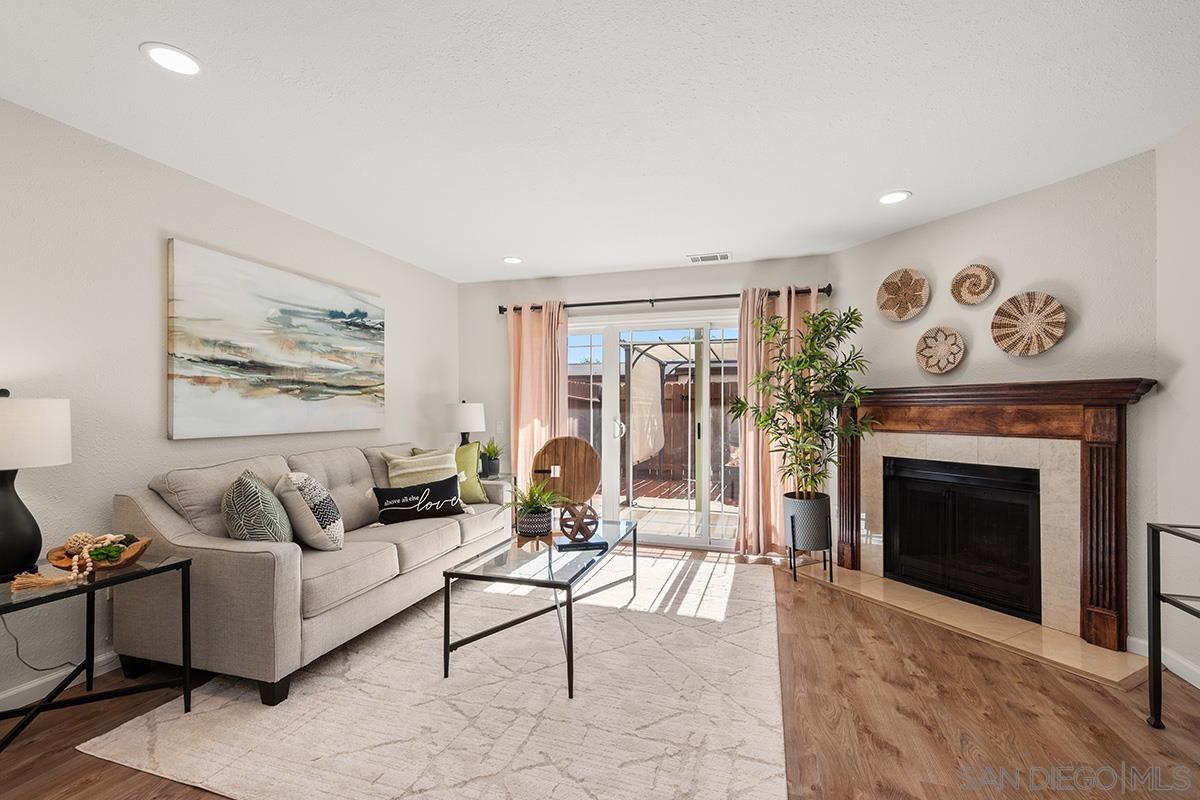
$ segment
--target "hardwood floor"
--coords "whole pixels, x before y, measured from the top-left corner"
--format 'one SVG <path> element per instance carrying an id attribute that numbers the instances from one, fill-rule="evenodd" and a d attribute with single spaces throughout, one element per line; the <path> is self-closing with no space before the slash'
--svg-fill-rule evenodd
<path id="1" fill-rule="evenodd" d="M 986 769 L 1074 767 L 1165 767 L 1164 781 L 1172 783 L 1171 765 L 1189 767 L 1191 790 L 1166 792 L 1127 791 L 1127 797 L 1200 797 L 1200 691 L 1170 674 L 1165 677 L 1164 731 L 1147 726 L 1145 685 L 1126 692 L 1107 688 L 990 645 L 810 581 L 793 582 L 782 570 L 775 570 L 789 795 L 793 798 L 915 798 L 1112 797 L 1118 793 L 1100 790 L 1061 792 L 964 788 L 962 769 L 977 777 Z"/>
<path id="2" fill-rule="evenodd" d="M 1169 674 L 1165 684 L 1165 731 L 1154 731 L 1145 724 L 1145 687 L 1126 692 L 1105 688 L 937 626 L 808 581 L 792 583 L 786 571 L 775 570 L 789 794 L 791 798 L 907 798 L 929 800 L 1031 797 L 1111 797 L 1116 793 L 1100 790 L 1071 792 L 964 789 L 962 770 L 1071 766 L 1190 767 L 1192 790 L 1164 792 L 1130 791 L 1121 796 L 1168 798 L 1200 797 L 1200 691 Z M 196 800 L 216 795 L 84 755 L 73 747 L 179 694 L 165 690 L 42 715 L 0 758 L 0 796 L 7 800 L 148 800 Z M 123 682 L 119 671 L 99 677 L 98 688 L 110 688 Z"/>

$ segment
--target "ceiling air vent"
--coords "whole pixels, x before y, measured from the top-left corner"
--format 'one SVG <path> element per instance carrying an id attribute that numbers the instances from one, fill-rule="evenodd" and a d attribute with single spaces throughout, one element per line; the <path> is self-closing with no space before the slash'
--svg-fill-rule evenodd
<path id="1" fill-rule="evenodd" d="M 717 252 L 698 254 L 693 254 L 686 256 L 691 263 L 704 263 L 722 261 L 728 261 L 730 258 L 730 251 Z"/>

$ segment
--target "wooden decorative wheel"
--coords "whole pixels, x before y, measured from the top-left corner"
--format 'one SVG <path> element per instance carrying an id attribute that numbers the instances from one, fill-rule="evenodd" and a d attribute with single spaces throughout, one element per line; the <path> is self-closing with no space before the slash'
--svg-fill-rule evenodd
<path id="1" fill-rule="evenodd" d="M 600 485 L 601 467 L 600 456 L 590 443 L 579 437 L 564 436 L 551 439 L 534 455 L 531 480 L 536 483 L 544 483 L 546 487 L 567 498 L 569 502 L 564 504 L 560 522 L 564 533 L 571 538 L 581 540 L 588 538 L 595 532 L 599 521 L 597 510 L 589 504 Z"/>

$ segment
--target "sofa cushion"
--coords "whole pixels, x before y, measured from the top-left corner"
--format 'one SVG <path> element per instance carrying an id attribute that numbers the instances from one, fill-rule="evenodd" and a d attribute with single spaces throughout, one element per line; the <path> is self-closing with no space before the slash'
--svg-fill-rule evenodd
<path id="1" fill-rule="evenodd" d="M 453 452 L 455 467 L 460 479 L 460 495 L 464 503 L 473 504 L 487 503 L 488 499 L 479 475 L 480 453 L 480 443 L 476 441 L 457 447 Z M 445 452 L 449 454 L 450 450 L 426 450 L 419 448 L 413 448 L 413 455 L 418 456 Z M 395 462 L 389 459 L 389 475 L 393 486 L 410 484 L 397 484 L 394 477 L 395 471 Z"/>
<path id="2" fill-rule="evenodd" d="M 376 520 L 378 511 L 372 490 L 375 485 L 371 469 L 362 451 L 351 446 L 289 455 L 287 461 L 292 471 L 308 473 L 329 491 L 341 513 L 346 530 L 351 530 L 367 525 Z"/>
<path id="3" fill-rule="evenodd" d="M 458 471 L 454 454 L 449 450 L 421 450 L 415 447 L 412 453 L 395 453 L 385 450 L 383 454 L 388 466 L 388 482 L 385 486 L 397 489 L 432 483 L 452 477 L 458 478 Z"/>
<path id="4" fill-rule="evenodd" d="M 379 510 L 379 522 L 389 524 L 427 518 L 454 516 L 466 512 L 459 496 L 459 484 L 457 476 L 451 475 L 443 480 L 402 488 L 385 488 L 375 487 L 373 491 L 377 499 Z"/>
<path id="5" fill-rule="evenodd" d="M 460 528 L 461 543 L 465 544 L 495 531 L 504 529 L 511 519 L 511 515 L 508 509 L 497 504 L 487 503 L 483 504 L 473 504 L 469 507 L 473 513 L 458 515 L 451 518 L 457 522 Z"/>
<path id="6" fill-rule="evenodd" d="M 234 481 L 222 497 L 221 506 L 223 520 L 229 537 L 238 540 L 257 541 L 292 542 L 293 532 L 285 509 L 270 487 L 251 471 L 247 469 Z"/>
<path id="7" fill-rule="evenodd" d="M 363 453 L 371 469 L 374 486 L 385 487 L 389 486 L 387 461 L 383 455 L 384 451 L 395 453 L 410 453 L 415 444 L 409 442 L 405 442 L 381 447 L 363 448 Z"/>
<path id="8" fill-rule="evenodd" d="M 318 615 L 399 575 L 396 549 L 385 542 L 347 541 L 341 550 L 329 551 L 303 549 L 301 557 L 301 597 L 302 617 L 309 618 Z"/>
<path id="9" fill-rule="evenodd" d="M 273 455 L 233 461 L 211 466 L 172 470 L 153 478 L 148 486 L 197 530 L 211 536 L 226 537 L 226 530 L 221 511 L 221 502 L 225 493 L 236 479 L 247 470 L 253 472 L 268 486 L 274 486 L 280 477 L 288 471 L 287 461 L 281 456 Z"/>
<path id="10" fill-rule="evenodd" d="M 386 542 L 392 544 L 397 551 L 400 575 L 408 572 L 456 548 L 461 543 L 461 527 L 451 518 L 433 518 L 408 521 L 387 525 L 364 528 L 346 533 L 346 542 Z"/>
<path id="11" fill-rule="evenodd" d="M 282 503 L 291 523 L 295 538 L 308 546 L 318 550 L 340 550 L 344 540 L 344 522 L 336 503 L 327 489 L 311 476 L 302 472 L 289 472 L 276 483 L 275 493 Z"/>

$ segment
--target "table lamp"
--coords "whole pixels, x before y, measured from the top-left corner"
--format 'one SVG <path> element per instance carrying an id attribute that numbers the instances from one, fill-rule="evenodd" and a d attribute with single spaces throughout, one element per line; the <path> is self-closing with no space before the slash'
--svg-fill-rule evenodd
<path id="1" fill-rule="evenodd" d="M 18 573 L 34 570 L 42 549 L 41 533 L 36 521 L 15 491 L 17 469 L 65 464 L 71 461 L 70 401 L 65 399 L 35 399 L 11 398 L 8 390 L 0 388 L 0 583 L 8 582 Z"/>
<path id="2" fill-rule="evenodd" d="M 461 433 L 461 445 L 468 445 L 470 432 L 482 432 L 486 430 L 484 407 L 482 403 L 469 403 L 463 400 L 460 404 L 447 404 L 447 412 L 450 423 L 450 429 Z"/>

